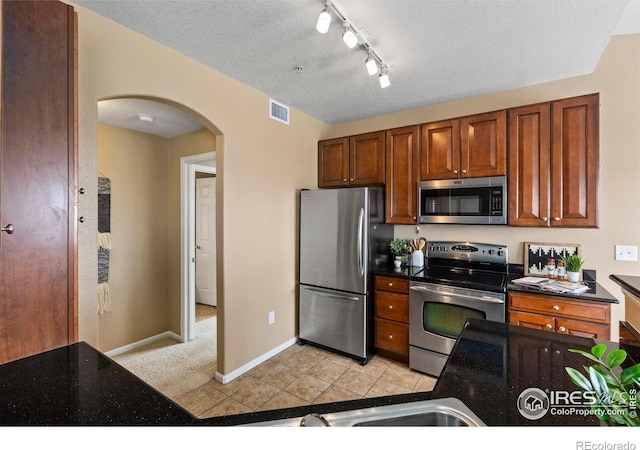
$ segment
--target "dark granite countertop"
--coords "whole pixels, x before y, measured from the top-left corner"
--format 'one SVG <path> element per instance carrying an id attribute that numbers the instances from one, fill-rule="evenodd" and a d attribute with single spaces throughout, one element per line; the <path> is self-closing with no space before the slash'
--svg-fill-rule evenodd
<path id="1" fill-rule="evenodd" d="M 526 389 L 536 388 L 548 393 L 562 391 L 572 392 L 581 390 L 571 382 L 564 367 L 574 367 L 583 373 L 583 366 L 593 364 L 579 354 L 569 352 L 569 348 L 588 351 L 598 343 L 606 343 L 609 351 L 620 348 L 620 344 L 482 320 L 470 319 L 454 348 L 433 391 L 433 398 L 456 397 L 464 403 L 489 426 L 529 426 L 534 425 L 551 426 L 555 425 L 598 426 L 604 424 L 592 415 L 553 413 L 551 406 L 544 416 L 536 420 L 525 418 L 518 409 L 518 398 Z M 625 366 L 634 364 L 628 357 Z"/>
<path id="2" fill-rule="evenodd" d="M 235 425 L 302 416 L 311 413 L 325 413 L 439 398 L 454 397 L 461 400 L 488 425 L 599 425 L 597 418 L 577 416 L 548 416 L 534 422 L 524 418 L 516 409 L 517 398 L 525 388 L 576 390 L 563 369 L 567 365 L 579 368 L 585 363 L 584 358 L 568 352 L 569 348 L 589 349 L 596 341 L 589 339 L 486 321 L 472 320 L 464 329 L 432 393 L 405 394 L 204 419 L 198 419 L 115 362 L 85 343 L 75 344 L 16 361 L 0 365 L 0 424 L 11 425 Z M 618 343 L 609 343 L 609 349 L 617 348 Z"/>
<path id="3" fill-rule="evenodd" d="M 609 278 L 631 294 L 636 297 L 640 298 L 640 276 L 620 275 L 612 274 Z"/>
<path id="4" fill-rule="evenodd" d="M 518 265 L 510 265 L 510 271 L 508 278 L 507 291 L 534 293 L 544 295 L 555 296 L 572 299 L 587 301 L 594 301 L 610 303 L 619 303 L 619 300 L 600 284 L 595 281 L 584 281 L 589 286 L 589 290 L 583 293 L 576 295 L 568 293 L 555 293 L 544 291 L 537 287 L 532 287 L 515 284 L 509 281 L 523 276 L 522 266 Z M 423 271 L 424 267 L 415 267 L 406 265 L 399 268 L 395 268 L 391 266 L 385 266 L 377 267 L 373 272 L 377 275 L 392 276 L 414 280 L 421 281 L 420 273 Z M 638 295 L 640 297 L 640 277 L 637 277 L 636 283 Z M 627 278 L 635 278 L 633 277 L 624 277 Z"/>

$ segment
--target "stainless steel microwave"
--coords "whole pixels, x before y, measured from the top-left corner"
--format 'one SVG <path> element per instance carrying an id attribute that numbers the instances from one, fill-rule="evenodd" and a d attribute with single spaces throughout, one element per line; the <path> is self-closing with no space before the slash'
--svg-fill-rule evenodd
<path id="1" fill-rule="evenodd" d="M 458 179 L 422 181 L 418 183 L 419 223 L 475 224 L 502 225 L 507 224 L 507 180 L 505 175 L 495 177 L 469 178 Z"/>

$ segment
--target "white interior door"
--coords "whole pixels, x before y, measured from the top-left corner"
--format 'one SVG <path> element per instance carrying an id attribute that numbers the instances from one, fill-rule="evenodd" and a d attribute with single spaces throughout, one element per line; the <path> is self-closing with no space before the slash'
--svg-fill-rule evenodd
<path id="1" fill-rule="evenodd" d="M 216 219 L 215 214 L 216 206 L 215 202 L 216 196 L 216 177 L 211 177 L 196 179 L 196 249 L 195 253 L 196 257 L 195 279 L 196 287 L 196 302 L 216 306 Z"/>

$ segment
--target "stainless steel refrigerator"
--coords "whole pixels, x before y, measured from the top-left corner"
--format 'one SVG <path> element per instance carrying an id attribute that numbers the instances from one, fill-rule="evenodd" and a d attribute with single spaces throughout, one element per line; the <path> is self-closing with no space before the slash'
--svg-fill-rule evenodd
<path id="1" fill-rule="evenodd" d="M 393 237 L 393 226 L 384 224 L 384 190 L 380 187 L 303 190 L 300 194 L 300 222 L 299 341 L 313 343 L 351 356 L 366 364 L 373 351 L 373 270 L 377 265 L 388 264 L 388 243 Z"/>

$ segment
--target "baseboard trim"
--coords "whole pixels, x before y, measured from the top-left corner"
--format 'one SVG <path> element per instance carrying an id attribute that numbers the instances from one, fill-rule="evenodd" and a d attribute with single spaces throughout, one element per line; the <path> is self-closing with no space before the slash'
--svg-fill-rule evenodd
<path id="1" fill-rule="evenodd" d="M 223 384 L 229 383 L 229 382 L 247 372 L 253 368 L 293 345 L 297 342 L 297 338 L 295 337 L 275 348 L 244 365 L 228 374 L 225 375 L 218 372 L 215 373 L 215 379 Z"/>
<path id="2" fill-rule="evenodd" d="M 136 349 L 165 338 L 170 338 L 175 340 L 178 342 L 182 342 L 180 335 L 170 331 L 166 331 L 157 335 L 149 337 L 139 341 L 105 352 L 104 353 L 106 356 L 111 357 L 116 356 L 129 351 Z"/>

